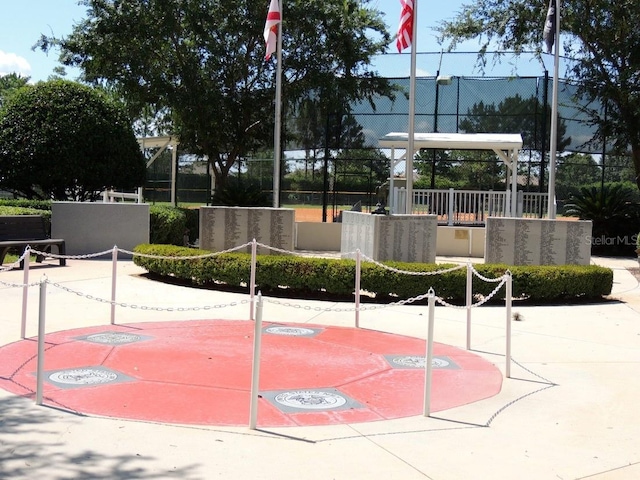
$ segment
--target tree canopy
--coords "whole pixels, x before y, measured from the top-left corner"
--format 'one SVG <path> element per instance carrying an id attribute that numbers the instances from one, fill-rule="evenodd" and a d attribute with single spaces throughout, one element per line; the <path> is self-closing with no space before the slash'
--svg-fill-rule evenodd
<path id="1" fill-rule="evenodd" d="M 30 77 L 24 77 L 19 74 L 15 73 L 11 73 L 0 77 L 0 109 L 6 101 L 15 91 L 24 86 L 28 84 Z"/>
<path id="2" fill-rule="evenodd" d="M 595 141 L 614 140 L 617 153 L 627 152 L 630 147 L 636 174 L 636 182 L 640 189 L 640 74 L 640 3 L 636 0 L 575 0 L 560 2 L 561 12 L 560 30 L 564 54 L 571 60 L 568 64 L 566 75 L 578 83 L 578 94 L 595 107 L 586 109 L 594 126 L 598 126 Z M 480 39 L 480 60 L 486 60 L 485 53 L 488 49 L 519 52 L 532 47 L 541 52 L 542 35 L 548 2 L 539 0 L 479 0 L 465 5 L 452 20 L 443 22 L 439 29 L 444 40 L 449 40 L 451 48 L 461 40 Z"/>
<path id="3" fill-rule="evenodd" d="M 232 166 L 249 152 L 273 145 L 275 60 L 265 61 L 264 30 L 268 1 L 242 0 L 232 2 L 220 0 L 83 0 L 88 9 L 87 18 L 76 25 L 69 37 L 61 39 L 42 37 L 38 45 L 45 50 L 59 46 L 61 63 L 81 68 L 85 82 L 114 86 L 138 115 L 148 105 L 170 117 L 174 132 L 180 136 L 181 146 L 193 153 L 207 157 L 211 163 L 218 184 L 223 184 Z M 283 98 L 286 105 L 294 104 L 313 91 L 316 98 L 345 104 L 353 100 L 366 100 L 376 94 L 389 95 L 392 91 L 390 85 L 367 68 L 372 56 L 384 51 L 391 40 L 379 12 L 367 6 L 369 0 L 292 0 L 286 2 L 283 14 Z"/>
<path id="4" fill-rule="evenodd" d="M 144 184 L 146 167 L 144 158 L 132 130 L 130 121 L 121 107 L 94 89 L 72 82 L 61 80 L 56 80 L 22 87 L 10 96 L 0 114 L 0 188 L 30 199 L 47 199 L 83 201 L 96 199 L 100 192 L 108 188 L 130 189 Z"/>

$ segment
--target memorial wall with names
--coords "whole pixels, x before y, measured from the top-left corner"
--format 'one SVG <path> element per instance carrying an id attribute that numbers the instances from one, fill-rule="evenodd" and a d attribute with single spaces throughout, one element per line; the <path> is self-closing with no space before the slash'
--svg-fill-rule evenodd
<path id="1" fill-rule="evenodd" d="M 436 254 L 437 216 L 433 215 L 376 215 L 357 212 L 343 211 L 341 246 L 342 257 L 352 257 L 357 248 L 366 256 L 378 261 L 392 260 L 397 261 L 423 263 L 434 263 Z"/>
<path id="2" fill-rule="evenodd" d="M 490 217 L 486 221 L 485 263 L 503 263 L 509 265 L 590 265 L 592 221 L 582 221 Z"/>
<path id="3" fill-rule="evenodd" d="M 200 208 L 200 248 L 213 251 L 221 251 L 230 249 L 251 241 L 255 238 L 260 243 L 288 251 L 294 251 L 295 210 L 291 209 L 260 207 L 234 207 L 213 206 Z M 263 254 L 276 253 L 269 249 L 259 246 L 258 253 Z M 250 246 L 242 250 L 250 253 Z"/>

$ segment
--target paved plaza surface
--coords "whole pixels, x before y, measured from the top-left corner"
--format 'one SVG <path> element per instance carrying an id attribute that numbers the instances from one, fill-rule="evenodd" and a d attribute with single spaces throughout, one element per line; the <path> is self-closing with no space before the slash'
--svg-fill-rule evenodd
<path id="1" fill-rule="evenodd" d="M 245 479 L 573 479 L 640 479 L 640 416 L 637 412 L 640 395 L 640 287 L 628 268 L 637 267 L 636 259 L 593 258 L 593 262 L 614 269 L 614 289 L 609 301 L 593 304 L 512 307 L 521 320 L 513 323 L 511 378 L 502 378 L 499 392 L 481 399 L 433 411 L 429 417 L 416 414 L 372 421 L 353 420 L 284 426 L 259 420 L 255 431 L 242 424 L 224 425 L 199 422 L 174 423 L 161 418 L 133 419 L 65 408 L 45 398 L 44 406 L 36 406 L 33 397 L 0 389 L 0 478 L 49 479 L 101 478 L 108 479 Z M 110 324 L 111 306 L 95 299 L 110 299 L 112 284 L 112 262 L 101 260 L 69 260 L 65 268 L 50 261 L 30 268 L 30 282 L 47 276 L 46 331 L 52 340 L 73 334 L 74 345 L 81 345 L 76 338 L 96 333 L 153 325 L 157 332 L 173 325 L 206 324 L 213 319 L 243 325 L 251 315 L 246 295 L 151 282 L 131 261 L 119 261 L 117 273 L 117 302 L 115 313 L 116 327 Z M 472 310 L 471 350 L 466 352 L 466 311 L 438 305 L 435 311 L 435 342 L 480 359 L 505 374 L 505 307 L 492 304 Z M 342 303 L 264 298 L 264 323 L 343 332 L 354 327 L 354 313 Z M 369 309 L 360 313 L 360 327 L 394 338 L 426 339 L 428 313 L 426 305 L 404 305 Z M 22 271 L 0 272 L 0 350 L 21 343 L 22 290 L 6 283 L 22 284 Z M 39 310 L 38 287 L 31 287 L 27 304 L 26 338 L 36 337 Z M 163 401 L 160 394 L 147 399 L 155 408 Z M 5 364 L 0 365 L 0 382 L 8 376 Z M 177 411 L 194 409 L 187 399 Z M 163 370 L 178 370 L 176 358 Z M 407 391 L 398 387 L 397 398 L 407 398 Z M 383 392 L 393 397 L 393 384 Z M 67 356 L 80 355 L 72 350 Z"/>

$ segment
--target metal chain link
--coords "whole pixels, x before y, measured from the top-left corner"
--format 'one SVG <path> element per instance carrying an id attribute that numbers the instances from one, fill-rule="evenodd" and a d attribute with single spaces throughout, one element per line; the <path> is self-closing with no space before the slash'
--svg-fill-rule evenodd
<path id="1" fill-rule="evenodd" d="M 137 309 L 145 311 L 156 311 L 177 312 L 198 311 L 203 310 L 205 311 L 230 307 L 234 307 L 239 305 L 248 304 L 250 300 L 242 300 L 239 302 L 232 302 L 225 304 L 221 304 L 190 307 L 164 307 L 140 305 L 109 300 L 80 292 L 59 284 L 47 281 L 51 285 L 67 292 L 84 298 L 102 303 L 118 306 L 125 308 Z"/>
<path id="2" fill-rule="evenodd" d="M 338 308 L 326 307 L 314 307 L 288 302 L 282 302 L 278 300 L 268 298 L 264 298 L 266 302 L 289 308 L 299 309 L 307 311 L 326 312 L 347 312 L 364 311 L 382 309 L 405 305 L 419 301 L 429 297 L 430 293 L 426 293 L 415 297 L 385 304 L 370 305 L 357 307 Z"/>
<path id="3" fill-rule="evenodd" d="M 361 253 L 362 258 L 380 267 L 393 272 L 402 274 L 418 276 L 426 276 L 442 274 L 452 272 L 466 267 L 465 265 L 461 265 L 453 267 L 452 268 L 426 272 L 419 272 L 402 270 L 391 267 L 373 259 Z"/>
<path id="4" fill-rule="evenodd" d="M 9 264 L 6 266 L 1 266 L 0 264 L 0 271 L 9 271 L 19 267 L 21 262 L 27 258 L 30 254 L 29 252 L 30 248 L 28 245 L 25 250 L 22 254 L 16 261 L 11 264 Z"/>
<path id="5" fill-rule="evenodd" d="M 159 255 L 147 254 L 136 252 L 129 251 L 124 249 L 118 248 L 119 252 L 135 256 L 146 258 L 156 259 L 171 260 L 194 260 L 201 259 L 218 256 L 226 253 L 230 253 L 247 247 L 252 245 L 252 242 L 247 242 L 247 243 L 221 251 L 208 253 L 206 254 L 191 256 L 182 256 L 178 257 L 174 256 L 165 256 Z"/>
<path id="6" fill-rule="evenodd" d="M 502 277 L 502 282 L 498 285 L 496 287 L 490 294 L 485 297 L 480 301 L 476 303 L 472 303 L 468 308 L 476 308 L 488 302 L 491 298 L 497 294 L 497 293 L 506 282 L 508 280 L 504 277 Z M 450 304 L 440 297 L 436 297 L 436 301 L 442 305 L 448 307 L 456 309 L 466 309 L 468 306 L 461 306 Z"/>
<path id="7" fill-rule="evenodd" d="M 19 284 L 1 281 L 0 280 L 0 285 L 1 285 L 13 288 L 17 288 L 32 287 L 39 286 L 41 282 L 36 282 L 28 284 Z"/>
<path id="8" fill-rule="evenodd" d="M 504 275 L 492 279 L 484 276 L 478 272 L 472 265 L 471 267 L 472 273 L 477 277 L 482 280 L 488 283 L 498 282 L 502 280 L 505 276 L 509 274 L 509 273 L 508 269 L 507 271 Z"/>
<path id="9" fill-rule="evenodd" d="M 34 249 L 27 247 L 31 252 L 37 255 L 45 257 L 49 257 L 57 259 L 88 259 L 103 256 L 112 253 L 112 249 L 96 253 L 80 255 L 67 255 L 57 254 L 49 252 L 45 252 Z"/>

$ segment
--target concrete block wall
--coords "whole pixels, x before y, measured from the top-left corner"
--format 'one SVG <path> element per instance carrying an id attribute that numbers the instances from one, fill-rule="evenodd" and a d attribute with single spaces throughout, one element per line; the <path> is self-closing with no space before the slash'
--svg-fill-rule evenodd
<path id="1" fill-rule="evenodd" d="M 100 203 L 52 202 L 51 237 L 64 239 L 66 244 L 66 253 L 70 255 L 81 255 L 100 252 L 111 249 L 115 246 L 130 251 L 137 245 L 149 242 L 150 221 L 149 204 L 117 203 Z"/>

